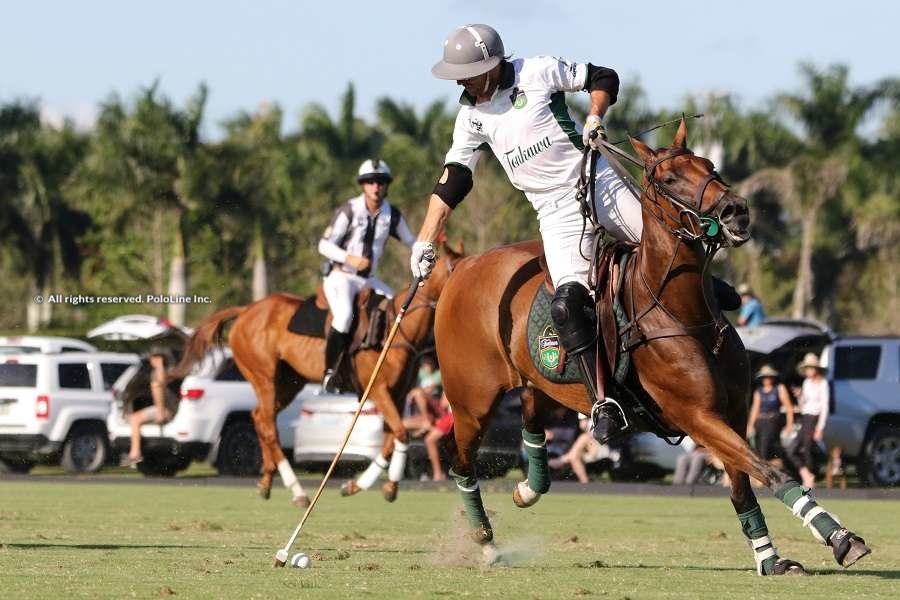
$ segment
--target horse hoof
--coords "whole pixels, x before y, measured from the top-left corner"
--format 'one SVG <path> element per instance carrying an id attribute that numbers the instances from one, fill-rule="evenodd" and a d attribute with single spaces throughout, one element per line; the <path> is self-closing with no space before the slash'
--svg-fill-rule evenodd
<path id="1" fill-rule="evenodd" d="M 355 481 L 351 480 L 344 483 L 341 487 L 340 493 L 342 497 L 348 497 L 357 494 L 363 490 L 357 485 Z"/>
<path id="2" fill-rule="evenodd" d="M 486 566 L 490 567 L 499 563 L 501 558 L 496 546 L 492 543 L 487 543 L 481 546 L 482 552 L 482 563 Z"/>
<path id="3" fill-rule="evenodd" d="M 856 535 L 852 532 L 842 527 L 832 535 L 829 541 L 833 548 L 835 558 L 838 563 L 845 568 L 849 567 L 865 556 L 871 553 L 871 549 L 866 545 L 864 539 Z"/>
<path id="4" fill-rule="evenodd" d="M 270 499 L 271 493 L 271 486 L 266 486 L 261 484 L 257 484 L 258 493 L 260 497 L 264 500 Z"/>
<path id="5" fill-rule="evenodd" d="M 309 498 L 305 495 L 301 495 L 296 497 L 292 499 L 292 504 L 298 508 L 305 509 L 309 507 L 311 503 Z"/>
<path id="6" fill-rule="evenodd" d="M 393 502 L 396 500 L 398 492 L 398 482 L 388 481 L 383 486 L 382 490 L 384 499 L 388 502 Z"/>
<path id="7" fill-rule="evenodd" d="M 809 574 L 801 564 L 795 561 L 781 558 L 774 564 L 773 575 L 780 576 L 807 576 Z"/>
<path id="8" fill-rule="evenodd" d="M 528 487 L 527 479 L 525 481 L 517 483 L 513 490 L 513 500 L 516 506 L 520 508 L 525 508 L 535 505 L 540 498 L 542 496 Z"/>

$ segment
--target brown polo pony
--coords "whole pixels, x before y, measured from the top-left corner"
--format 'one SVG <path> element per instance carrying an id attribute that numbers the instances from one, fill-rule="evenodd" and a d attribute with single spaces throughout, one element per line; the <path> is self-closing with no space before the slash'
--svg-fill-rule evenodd
<path id="1" fill-rule="evenodd" d="M 814 536 L 832 546 L 837 563 L 847 567 L 869 552 L 862 539 L 845 529 L 788 475 L 760 458 L 743 439 L 747 419 L 750 378 L 747 355 L 734 329 L 723 320 L 713 298 L 711 278 L 705 267 L 705 242 L 736 247 L 749 239 L 749 213 L 746 200 L 728 191 L 708 160 L 693 155 L 686 147 L 686 127 L 683 119 L 672 146 L 655 151 L 634 138 L 632 144 L 644 166 L 641 199 L 643 211 L 643 238 L 625 273 L 623 303 L 639 340 L 631 355 L 637 380 L 659 406 L 663 422 L 687 434 L 722 460 L 731 481 L 731 500 L 753 549 L 759 574 L 804 574 L 803 566 L 778 556 L 747 476 L 763 482 L 809 526 Z M 542 417 L 557 402 L 588 416 L 593 405 L 582 383 L 556 384 L 543 377 L 533 365 L 526 336 L 530 305 L 545 277 L 538 260 L 543 251 L 539 240 L 502 247 L 461 261 L 444 289 L 437 310 L 435 332 L 444 388 L 453 409 L 457 450 L 452 473 L 463 497 L 475 539 L 483 545 L 484 559 L 490 563 L 498 559 L 490 523 L 483 506 L 474 469 L 476 450 L 493 410 L 506 391 L 523 386 L 523 440 L 529 456 L 528 478 L 514 488 L 514 501 L 521 507 L 533 505 L 549 488 Z M 716 220 L 720 228 L 702 229 L 702 217 Z"/>
<path id="2" fill-rule="evenodd" d="M 301 302 L 308 301 L 287 293 L 275 293 L 249 305 L 222 309 L 208 317 L 197 326 L 174 373 L 183 377 L 212 347 L 223 344 L 225 326 L 233 320 L 228 339 L 235 362 L 256 393 L 258 404 L 251 414 L 262 454 L 262 475 L 257 485 L 260 496 L 269 499 L 274 473 L 278 470 L 286 487 L 292 490 L 294 504 L 305 508 L 310 503 L 280 448 L 275 416 L 289 404 L 309 381 L 321 381 L 324 373 L 324 339 L 294 334 L 286 328 Z M 399 325 L 399 329 L 369 395 L 382 414 L 387 429 L 381 454 L 386 461 L 392 456 L 395 439 L 406 444 L 408 438 L 397 404 L 403 402 L 410 383 L 418 348 L 428 339 L 433 326 L 435 306 L 450 273 L 461 254 L 445 244 L 443 253 L 435 267 L 434 274 L 418 291 L 414 301 Z M 365 389 L 379 356 L 377 350 L 361 350 L 352 357 L 360 389 Z M 391 502 L 397 497 L 396 482 L 387 482 L 384 487 L 385 497 Z M 403 301 L 403 295 L 393 298 L 391 323 Z"/>

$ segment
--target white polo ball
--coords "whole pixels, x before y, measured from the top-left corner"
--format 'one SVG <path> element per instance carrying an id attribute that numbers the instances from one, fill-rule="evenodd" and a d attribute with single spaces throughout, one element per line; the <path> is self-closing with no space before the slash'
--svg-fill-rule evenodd
<path id="1" fill-rule="evenodd" d="M 310 557 L 304 553 L 296 553 L 291 559 L 290 563 L 292 567 L 297 568 L 305 569 L 310 567 L 312 563 Z"/>

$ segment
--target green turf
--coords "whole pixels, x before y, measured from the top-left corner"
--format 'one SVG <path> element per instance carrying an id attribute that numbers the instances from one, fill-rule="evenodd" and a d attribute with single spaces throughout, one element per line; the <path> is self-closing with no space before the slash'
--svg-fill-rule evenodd
<path id="1" fill-rule="evenodd" d="M 762 504 L 781 554 L 797 559 L 819 575 L 807 578 L 761 579 L 754 574 L 752 558 L 727 499 L 711 499 L 549 494 L 532 509 L 515 509 L 509 494 L 486 493 L 500 548 L 512 553 L 511 566 L 487 569 L 478 566 L 476 548 L 460 534 L 464 523 L 456 492 L 402 492 L 396 504 L 387 505 L 375 491 L 346 499 L 327 491 L 295 547 L 315 557 L 312 569 L 272 569 L 273 553 L 284 544 L 300 517 L 284 490 L 275 490 L 269 503 L 256 498 L 252 483 L 239 487 L 10 482 L 0 482 L 0 595 L 4 598 L 157 598 L 172 595 L 182 598 L 417 598 L 442 597 L 548 599 L 586 596 L 608 598 L 781 598 L 802 594 L 812 598 L 897 598 L 900 575 L 900 501 L 830 501 L 823 503 L 869 541 L 875 553 L 846 573 L 836 567 L 827 548 L 817 544 L 783 506 L 769 499 Z"/>

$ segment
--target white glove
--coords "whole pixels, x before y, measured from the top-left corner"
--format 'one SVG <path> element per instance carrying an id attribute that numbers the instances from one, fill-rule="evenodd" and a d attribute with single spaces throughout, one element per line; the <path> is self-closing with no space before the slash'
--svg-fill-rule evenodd
<path id="1" fill-rule="evenodd" d="M 589 147 L 595 150 L 599 150 L 600 147 L 599 142 L 600 139 L 606 140 L 606 131 L 602 124 L 600 116 L 596 115 L 589 115 L 586 119 L 583 131 L 583 142 L 585 147 Z M 595 131 L 599 134 L 592 139 L 591 133 Z"/>
<path id="2" fill-rule="evenodd" d="M 434 267 L 436 260 L 434 248 L 432 242 L 426 241 L 416 241 L 411 248 L 410 265 L 413 277 L 423 280 L 427 279 Z"/>

